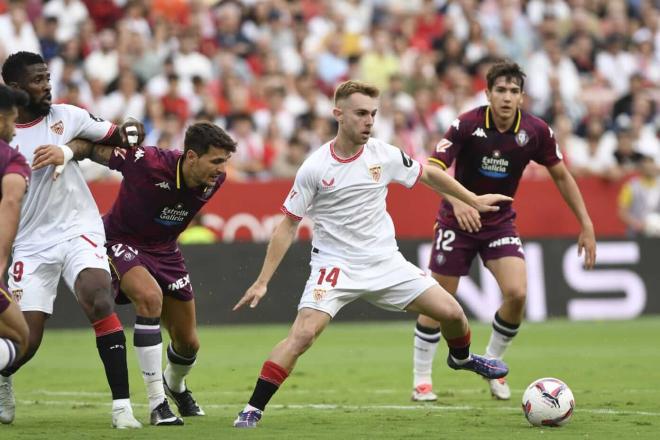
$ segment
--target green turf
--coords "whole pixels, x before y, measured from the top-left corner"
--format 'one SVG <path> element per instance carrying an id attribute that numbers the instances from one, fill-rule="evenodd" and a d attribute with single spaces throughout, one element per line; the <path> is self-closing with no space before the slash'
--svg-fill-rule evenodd
<path id="1" fill-rule="evenodd" d="M 542 324 L 525 324 L 507 357 L 511 370 L 512 401 L 502 402 L 491 400 L 484 381 L 470 373 L 450 371 L 445 365 L 446 347 L 439 349 L 433 378 L 441 400 L 435 404 L 419 405 L 410 402 L 413 323 L 333 324 L 305 356 L 272 402 L 258 430 L 231 429 L 232 420 L 250 395 L 257 374 L 271 347 L 286 334 L 287 326 L 206 327 L 201 329 L 202 353 L 188 384 L 209 416 L 186 420 L 186 427 L 149 427 L 128 433 L 110 429 L 110 408 L 105 382 L 90 331 L 48 331 L 38 356 L 16 375 L 14 384 L 19 405 L 14 425 L 0 427 L 0 439 L 104 439 L 108 438 L 157 439 L 267 438 L 280 439 L 364 439 L 432 438 L 436 439 L 587 438 L 660 438 L 660 352 L 656 336 L 660 335 L 660 317 L 633 321 L 571 323 L 557 320 Z M 528 426 L 519 407 L 522 390 L 534 379 L 552 375 L 567 382 L 575 394 L 577 409 L 569 426 L 545 430 Z M 138 419 L 147 420 L 143 385 L 132 349 L 128 352 L 133 401 Z M 473 336 L 475 351 L 482 351 L 490 331 L 486 325 L 474 325 Z"/>

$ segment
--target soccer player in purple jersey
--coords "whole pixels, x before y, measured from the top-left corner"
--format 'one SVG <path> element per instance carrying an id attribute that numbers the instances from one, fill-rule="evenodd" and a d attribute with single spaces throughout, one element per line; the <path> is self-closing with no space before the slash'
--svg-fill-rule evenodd
<path id="1" fill-rule="evenodd" d="M 119 194 L 112 208 L 103 218 L 107 239 L 106 248 L 111 264 L 118 303 L 133 302 L 136 312 L 134 344 L 147 390 L 152 425 L 180 425 L 184 422 L 171 411 L 165 393 L 174 400 L 182 416 L 201 416 L 205 413 L 196 403 L 185 383 L 185 378 L 194 365 L 200 344 L 196 328 L 195 302 L 189 275 L 176 241 L 179 235 L 224 182 L 226 164 L 237 145 L 220 127 L 208 122 L 197 122 L 186 130 L 183 152 L 152 147 L 140 147 L 133 149 L 109 148 L 75 140 L 70 145 L 77 159 L 87 157 L 122 173 L 124 177 Z M 163 376 L 162 369 L 162 339 L 160 329 L 161 318 L 171 338 L 167 351 L 168 363 Z M 49 148 L 57 154 L 58 148 L 50 146 L 37 153 L 47 155 Z M 60 162 L 41 162 L 39 167 Z"/>
<path id="2" fill-rule="evenodd" d="M 430 164 L 446 170 L 455 161 L 455 178 L 470 190 L 478 194 L 499 193 L 513 197 L 515 193 L 525 166 L 532 160 L 546 167 L 560 192 L 580 223 L 581 229 L 578 239 L 578 254 L 585 252 L 584 267 L 592 269 L 597 255 L 594 229 L 577 184 L 562 161 L 560 149 L 549 126 L 542 120 L 521 110 L 525 75 L 517 64 L 509 62 L 498 62 L 487 72 L 487 90 L 488 106 L 479 107 L 459 116 L 452 124 L 429 160 Z M 503 303 L 494 316 L 492 333 L 486 349 L 486 357 L 500 359 L 518 332 L 523 316 L 526 297 L 526 269 L 522 245 L 514 221 L 516 215 L 510 203 L 502 203 L 499 211 L 480 214 L 473 208 L 451 196 L 446 196 L 442 203 L 437 219 L 429 268 L 434 278 L 450 293 L 456 294 L 460 277 L 467 274 L 474 258 L 478 254 L 497 281 L 503 296 Z M 414 339 L 414 389 L 412 399 L 418 401 L 432 401 L 438 399 L 432 390 L 431 372 L 433 358 L 441 336 L 439 322 L 421 314 L 417 322 Z M 488 380 L 493 397 L 505 400 L 510 398 L 510 390 L 505 378 Z"/>
<path id="3" fill-rule="evenodd" d="M 27 104 L 27 95 L 0 84 L 0 226 L 0 275 L 6 269 L 11 249 L 18 227 L 21 203 L 31 175 L 31 170 L 24 157 L 7 143 L 15 136 L 15 121 L 18 115 L 17 107 Z M 29 332 L 28 326 L 18 305 L 13 301 L 5 284 L 0 277 L 0 370 L 11 366 L 26 351 Z M 12 418 L 7 418 L 0 410 L 0 423 L 10 423 Z"/>

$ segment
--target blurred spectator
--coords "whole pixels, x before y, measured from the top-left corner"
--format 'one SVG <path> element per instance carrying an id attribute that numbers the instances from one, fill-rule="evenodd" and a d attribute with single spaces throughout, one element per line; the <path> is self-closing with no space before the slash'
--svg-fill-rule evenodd
<path id="1" fill-rule="evenodd" d="M 256 126 L 260 133 L 265 134 L 269 125 L 274 122 L 277 126 L 280 135 L 287 139 L 291 138 L 294 132 L 295 124 L 295 118 L 284 106 L 284 100 L 286 93 L 285 87 L 277 86 L 269 88 L 266 92 L 266 108 L 258 110 L 253 115 Z"/>
<path id="2" fill-rule="evenodd" d="M 543 49 L 535 53 L 529 60 L 529 68 L 527 72 L 527 82 L 525 86 L 526 92 L 532 100 L 531 111 L 538 115 L 545 115 L 549 110 L 554 100 L 560 100 L 569 116 L 574 120 L 579 120 L 583 110 L 579 100 L 579 96 L 581 91 L 580 80 L 577 70 L 571 59 L 566 55 L 562 51 L 559 39 L 555 36 L 548 36 L 543 43 Z"/>
<path id="3" fill-rule="evenodd" d="M 610 85 L 619 97 L 625 95 L 629 89 L 629 81 L 635 70 L 636 64 L 634 56 L 624 48 L 625 42 L 625 37 L 619 34 L 613 34 L 608 36 L 605 42 L 605 50 L 598 53 L 596 57 L 596 69 L 599 74 L 607 80 Z"/>
<path id="4" fill-rule="evenodd" d="M 143 120 L 145 111 L 145 98 L 140 91 L 140 85 L 134 73 L 129 70 L 125 70 L 119 77 L 117 83 L 117 89 L 101 100 L 99 116 L 116 123 L 120 123 L 129 116 L 139 120 Z"/>
<path id="5" fill-rule="evenodd" d="M 607 178 L 614 178 L 614 172 L 616 164 L 612 149 L 608 147 L 603 143 L 604 128 L 602 121 L 598 118 L 590 118 L 586 125 L 586 138 L 582 139 L 577 137 L 571 138 L 571 142 L 565 146 L 567 152 L 569 169 L 573 175 L 577 177 L 584 176 L 593 176 Z"/>
<path id="6" fill-rule="evenodd" d="M 58 24 L 56 34 L 57 41 L 61 43 L 68 41 L 76 36 L 81 25 L 88 17 L 88 12 L 87 8 L 83 2 L 79 0 L 49 0 L 45 5 L 43 9 L 43 17 L 56 17 Z"/>
<path id="7" fill-rule="evenodd" d="M 91 79 L 100 79 L 106 86 L 117 77 L 119 70 L 119 55 L 116 48 L 116 31 L 109 29 L 104 29 L 99 36 L 99 41 L 100 47 L 89 54 L 84 63 L 86 75 Z"/>
<path id="8" fill-rule="evenodd" d="M 175 73 L 170 73 L 167 78 L 168 82 L 167 92 L 160 98 L 163 109 L 166 112 L 177 116 L 182 123 L 188 120 L 189 113 L 189 109 L 187 100 L 181 96 L 179 85 L 179 76 Z"/>
<path id="9" fill-rule="evenodd" d="M 626 226 L 628 235 L 632 237 L 642 235 L 660 237 L 660 175 L 656 162 L 650 156 L 642 156 L 639 162 L 639 175 L 632 178 L 624 184 L 620 192 L 618 201 L 620 218 Z"/>
<path id="10" fill-rule="evenodd" d="M 46 17 L 40 21 L 37 30 L 38 37 L 42 55 L 44 59 L 47 63 L 56 56 L 59 54 L 60 46 L 56 38 L 56 32 L 58 28 L 58 22 L 56 17 Z"/>
<path id="11" fill-rule="evenodd" d="M 399 71 L 399 60 L 396 54 L 392 50 L 391 38 L 387 31 L 383 29 L 376 29 L 372 35 L 372 46 L 370 50 L 367 50 L 361 59 L 361 72 L 363 80 L 378 87 L 382 90 L 386 90 L 388 86 L 388 81 L 391 76 Z"/>
<path id="12" fill-rule="evenodd" d="M 301 166 L 307 155 L 307 147 L 297 138 L 293 138 L 288 143 L 285 149 L 279 152 L 275 159 L 271 168 L 271 173 L 273 177 L 278 178 L 290 179 L 294 178 L 299 167 Z"/>
<path id="13" fill-rule="evenodd" d="M 228 122 L 228 126 L 230 134 L 237 144 L 236 152 L 233 154 L 232 159 L 229 164 L 230 168 L 229 177 L 233 179 L 244 180 L 250 177 L 256 177 L 262 174 L 266 167 L 265 158 L 266 154 L 264 141 L 260 134 L 255 130 L 255 125 L 251 116 L 246 113 L 238 113 L 230 116 Z"/>
<path id="14" fill-rule="evenodd" d="M 4 55 L 3 59 L 10 54 L 20 51 L 27 51 L 41 54 L 40 44 L 32 24 L 29 20 L 25 8 L 25 2 L 21 0 L 11 0 L 9 3 L 7 13 L 0 15 L 0 50 Z"/>

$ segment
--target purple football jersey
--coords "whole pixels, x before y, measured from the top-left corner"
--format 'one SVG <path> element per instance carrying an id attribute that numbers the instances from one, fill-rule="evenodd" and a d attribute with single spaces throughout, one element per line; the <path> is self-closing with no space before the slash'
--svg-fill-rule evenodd
<path id="1" fill-rule="evenodd" d="M 31 176 L 31 169 L 23 155 L 19 153 L 16 149 L 8 145 L 5 141 L 0 139 L 0 178 L 5 175 L 10 174 L 18 174 L 24 177 L 28 183 Z M 0 185 L 0 199 L 2 195 Z"/>
<path id="2" fill-rule="evenodd" d="M 501 133 L 496 129 L 489 106 L 482 106 L 465 113 L 453 121 L 444 138 L 438 144 L 429 162 L 448 168 L 456 161 L 455 178 L 467 188 L 477 194 L 498 193 L 514 197 L 524 169 L 531 160 L 548 167 L 552 166 L 561 161 L 562 157 L 552 131 L 544 121 L 530 114 L 519 110 L 513 125 L 508 131 Z M 499 211 L 481 214 L 482 225 L 485 227 L 511 221 L 515 218 L 515 213 L 510 203 L 501 203 Z M 447 201 L 443 201 L 437 218 L 450 226 L 458 227 L 451 205 Z"/>
<path id="3" fill-rule="evenodd" d="M 108 242 L 119 242 L 136 246 L 142 249 L 161 250 L 175 248 L 178 235 L 185 229 L 195 215 L 208 201 L 224 182 L 226 175 L 221 173 L 213 187 L 186 188 L 182 172 L 183 158 L 181 151 L 164 150 L 154 147 L 139 147 L 131 150 L 115 148 L 109 163 L 110 168 L 121 172 L 124 176 L 118 196 L 111 209 L 103 218 Z"/>

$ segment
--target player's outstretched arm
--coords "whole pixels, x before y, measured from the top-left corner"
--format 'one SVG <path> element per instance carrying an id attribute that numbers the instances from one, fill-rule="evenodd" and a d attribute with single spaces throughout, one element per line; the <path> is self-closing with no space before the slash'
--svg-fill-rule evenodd
<path id="1" fill-rule="evenodd" d="M 584 250 L 584 264 L 585 268 L 590 269 L 595 265 L 596 257 L 596 242 L 593 224 L 590 218 L 580 191 L 575 180 L 562 161 L 548 168 L 548 169 L 555 183 L 563 198 L 573 212 L 581 226 L 581 231 L 578 238 L 578 255 L 581 256 Z"/>
<path id="2" fill-rule="evenodd" d="M 127 148 L 132 148 L 142 144 L 145 137 L 144 125 L 139 121 L 129 116 L 112 134 L 106 139 L 100 141 L 102 145 L 113 146 L 121 146 Z"/>
<path id="3" fill-rule="evenodd" d="M 294 239 L 299 222 L 287 216 L 286 215 L 276 228 L 270 240 L 264 262 L 260 273 L 257 279 L 233 308 L 234 312 L 246 304 L 249 304 L 250 308 L 254 308 L 265 295 L 267 290 L 267 285 L 283 258 Z"/>
<path id="4" fill-rule="evenodd" d="M 499 211 L 499 207 L 494 205 L 501 202 L 511 202 L 513 199 L 507 196 L 499 194 L 486 194 L 478 196 L 467 189 L 459 182 L 442 170 L 434 166 L 428 166 L 423 168 L 421 177 L 421 181 L 440 194 L 452 196 L 481 212 Z"/>
<path id="5" fill-rule="evenodd" d="M 21 202 L 27 187 L 26 179 L 18 174 L 12 173 L 4 176 L 1 183 L 2 187 L 2 197 L 0 201 L 0 240 L 0 277 L 4 272 L 8 262 L 12 244 L 17 232 L 21 207 Z"/>

